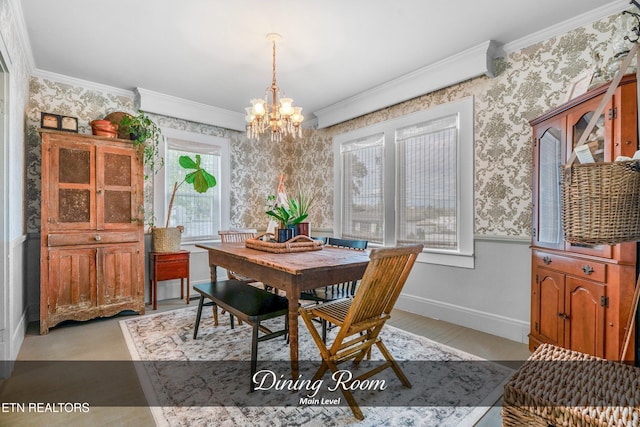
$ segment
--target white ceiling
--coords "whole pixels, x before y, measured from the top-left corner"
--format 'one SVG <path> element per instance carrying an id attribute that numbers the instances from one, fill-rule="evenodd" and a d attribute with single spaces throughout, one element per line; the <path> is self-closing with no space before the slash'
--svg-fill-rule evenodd
<path id="1" fill-rule="evenodd" d="M 128 90 L 138 87 L 242 113 L 252 98 L 262 97 L 271 80 L 271 46 L 265 34 L 279 32 L 283 38 L 277 46 L 277 84 L 300 106 L 307 117 L 313 112 L 492 39 L 502 45 L 517 41 L 566 21 L 581 23 L 577 17 L 625 9 L 629 1 L 579 0 L 302 0 L 223 0 L 55 0 L 20 0 L 36 71 L 57 74 Z"/>

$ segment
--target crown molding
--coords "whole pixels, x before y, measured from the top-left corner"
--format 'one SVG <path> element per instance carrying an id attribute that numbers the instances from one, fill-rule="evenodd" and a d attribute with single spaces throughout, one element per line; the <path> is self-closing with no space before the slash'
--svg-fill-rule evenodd
<path id="1" fill-rule="evenodd" d="M 33 74 L 34 70 L 36 69 L 32 51 L 25 22 L 21 4 L 19 0 L 9 0 L 8 2 L 10 13 L 13 17 L 13 20 L 15 25 L 20 47 L 21 47 L 23 51 L 26 69 L 29 74 Z"/>
<path id="2" fill-rule="evenodd" d="M 509 54 L 560 35 L 564 34 L 577 28 L 623 11 L 629 9 L 631 4 L 628 0 L 617 0 L 600 7 L 589 11 L 562 22 L 503 45 L 499 50 L 498 56 L 505 56 Z"/>
<path id="3" fill-rule="evenodd" d="M 316 111 L 313 113 L 318 119 L 318 128 L 324 128 L 389 106 L 482 75 L 493 76 L 493 62 L 498 47 L 496 41 L 490 40 L 457 54 L 368 90 Z"/>
<path id="4" fill-rule="evenodd" d="M 97 91 L 116 96 L 122 96 L 134 99 L 135 93 L 131 90 L 124 89 L 85 80 L 57 73 L 37 69 L 31 74 L 35 77 L 45 79 L 59 83 L 70 85 L 76 87 L 80 87 L 91 90 Z"/>
<path id="5" fill-rule="evenodd" d="M 244 115 L 240 113 L 205 104 L 176 97 L 141 88 L 136 88 L 139 98 L 139 109 L 145 111 L 153 113 L 187 120 L 239 131 L 245 131 L 246 127 Z"/>

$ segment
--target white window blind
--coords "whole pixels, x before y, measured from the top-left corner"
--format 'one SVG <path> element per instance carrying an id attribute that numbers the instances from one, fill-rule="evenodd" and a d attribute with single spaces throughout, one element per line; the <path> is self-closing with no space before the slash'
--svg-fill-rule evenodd
<path id="1" fill-rule="evenodd" d="M 342 172 L 342 192 L 343 196 L 342 213 L 342 236 L 346 238 L 367 240 L 372 243 L 383 243 L 384 231 L 383 157 L 384 133 L 370 136 L 347 142 L 341 146 Z"/>
<path id="2" fill-rule="evenodd" d="M 429 248 L 458 249 L 457 208 L 458 167 L 457 162 L 458 138 L 458 114 L 449 116 L 399 129 L 396 134 L 398 202 L 397 211 L 397 243 L 423 243 Z"/>

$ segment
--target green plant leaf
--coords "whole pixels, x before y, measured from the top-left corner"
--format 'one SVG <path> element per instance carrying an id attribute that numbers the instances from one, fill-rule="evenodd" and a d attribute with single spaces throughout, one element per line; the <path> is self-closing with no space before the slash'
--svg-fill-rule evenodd
<path id="1" fill-rule="evenodd" d="M 201 169 L 202 173 L 204 177 L 207 182 L 209 188 L 216 186 L 217 182 L 214 176 L 209 173 L 203 169 Z"/>
<path id="2" fill-rule="evenodd" d="M 200 156 L 196 155 L 198 161 L 197 164 L 188 156 L 184 155 L 179 157 L 179 162 L 180 166 L 186 169 L 198 169 L 199 165 Z"/>

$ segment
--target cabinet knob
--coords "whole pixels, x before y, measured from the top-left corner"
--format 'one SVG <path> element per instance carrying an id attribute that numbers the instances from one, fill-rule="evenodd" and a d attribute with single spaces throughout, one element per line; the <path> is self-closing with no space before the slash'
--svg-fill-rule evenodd
<path id="1" fill-rule="evenodd" d="M 582 267 L 582 271 L 587 275 L 588 275 L 592 274 L 594 270 L 591 266 L 587 265 L 583 265 Z"/>
<path id="2" fill-rule="evenodd" d="M 95 238 L 96 241 L 101 241 L 101 237 L 100 235 L 96 235 Z"/>
<path id="3" fill-rule="evenodd" d="M 548 265 L 551 264 L 552 261 L 550 257 L 546 256 L 543 259 L 544 264 Z"/>
<path id="4" fill-rule="evenodd" d="M 95 192 L 98 194 L 102 194 L 102 190 L 100 189 L 99 189 Z"/>
<path id="5" fill-rule="evenodd" d="M 564 320 L 568 320 L 569 318 L 569 316 L 564 313 L 558 313 L 558 317 Z"/>

